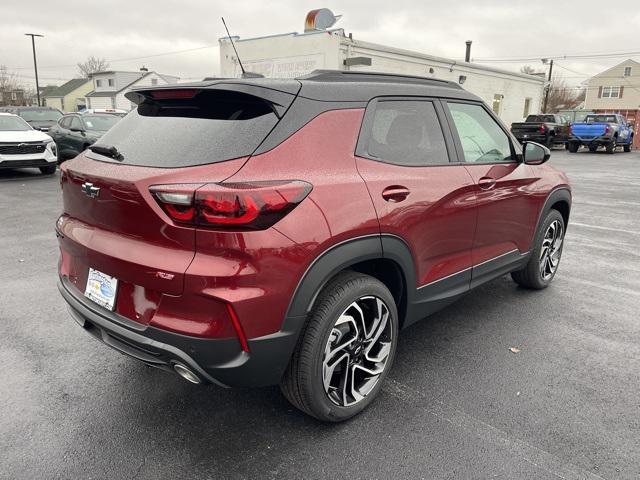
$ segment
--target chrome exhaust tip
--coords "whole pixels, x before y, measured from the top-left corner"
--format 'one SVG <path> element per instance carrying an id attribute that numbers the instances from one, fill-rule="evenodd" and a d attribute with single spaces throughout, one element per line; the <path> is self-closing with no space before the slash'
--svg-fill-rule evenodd
<path id="1" fill-rule="evenodd" d="M 175 363 L 173 367 L 176 373 L 186 380 L 192 383 L 197 384 L 202 383 L 199 377 L 192 371 L 184 365 L 179 363 Z"/>

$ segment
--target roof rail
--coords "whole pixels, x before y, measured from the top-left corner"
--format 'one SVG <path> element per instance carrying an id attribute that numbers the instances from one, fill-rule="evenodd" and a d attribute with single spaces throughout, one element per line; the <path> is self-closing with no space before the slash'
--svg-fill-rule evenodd
<path id="1" fill-rule="evenodd" d="M 321 69 L 315 70 L 308 74 L 295 78 L 298 80 L 307 80 L 325 82 L 386 82 L 419 84 L 432 85 L 445 85 L 452 88 L 463 89 L 460 85 L 451 81 L 425 77 L 397 74 L 381 72 L 328 70 Z"/>

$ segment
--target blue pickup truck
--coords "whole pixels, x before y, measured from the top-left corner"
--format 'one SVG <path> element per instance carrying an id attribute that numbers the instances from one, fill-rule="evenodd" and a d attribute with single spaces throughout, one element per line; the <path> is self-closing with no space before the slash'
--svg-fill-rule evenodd
<path id="1" fill-rule="evenodd" d="M 591 152 L 595 152 L 600 146 L 604 146 L 607 153 L 613 154 L 619 146 L 623 147 L 625 152 L 631 151 L 634 133 L 632 127 L 623 116 L 618 114 L 590 114 L 585 117 L 584 122 L 572 124 L 571 131 L 567 144 L 567 149 L 572 153 L 576 153 L 581 145 L 587 146 Z"/>

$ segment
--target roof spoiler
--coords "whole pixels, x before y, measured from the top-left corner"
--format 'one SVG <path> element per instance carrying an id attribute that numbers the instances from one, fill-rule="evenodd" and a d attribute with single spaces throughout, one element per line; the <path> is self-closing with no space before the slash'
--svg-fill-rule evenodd
<path id="1" fill-rule="evenodd" d="M 287 91 L 255 84 L 247 84 L 227 79 L 214 84 L 204 85 L 175 85 L 156 87 L 144 87 L 133 89 L 125 94 L 126 98 L 138 105 L 146 101 L 152 101 L 171 99 L 187 99 L 196 97 L 201 91 L 229 91 L 246 94 L 267 101 L 272 107 L 276 115 L 281 119 L 297 95 L 301 87 L 300 83 L 296 81 L 294 89 L 289 83 Z"/>

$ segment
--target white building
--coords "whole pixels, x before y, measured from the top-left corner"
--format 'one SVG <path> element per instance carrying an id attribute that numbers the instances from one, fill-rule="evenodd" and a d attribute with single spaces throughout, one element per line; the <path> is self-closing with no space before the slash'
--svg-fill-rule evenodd
<path id="1" fill-rule="evenodd" d="M 356 40 L 345 34 L 343 29 L 319 30 L 302 33 L 290 33 L 247 39 L 233 37 L 237 49 L 245 70 L 274 78 L 292 78 L 306 74 L 315 69 L 330 69 L 385 72 L 438 78 L 462 83 L 464 88 L 482 98 L 500 117 L 507 124 L 521 120 L 530 113 L 538 113 L 543 95 L 544 79 L 538 76 L 508 71 L 462 61 L 433 56 L 407 50 Z M 226 37 L 219 40 L 222 77 L 239 77 L 241 72 L 230 41 Z"/>
<path id="2" fill-rule="evenodd" d="M 118 109 L 130 110 L 135 106 L 124 96 L 132 87 L 162 85 L 176 83 L 179 79 L 178 77 L 160 74 L 142 69 L 136 72 L 124 71 L 107 71 L 95 73 L 90 76 L 93 83 L 93 90 L 86 95 L 86 107 L 89 109 L 107 109 L 111 108 Z"/>

